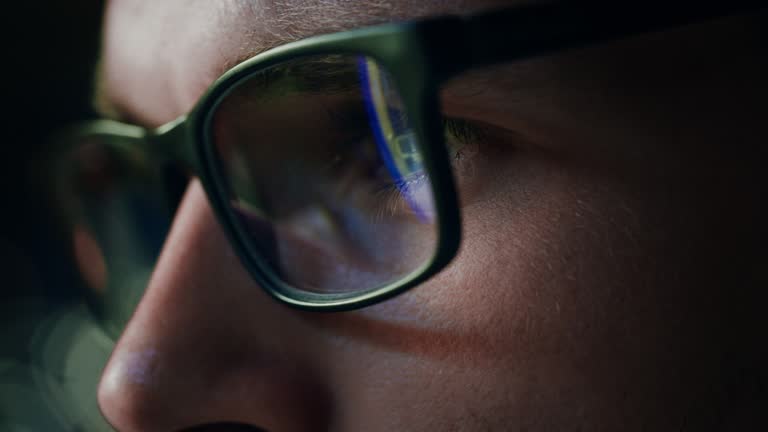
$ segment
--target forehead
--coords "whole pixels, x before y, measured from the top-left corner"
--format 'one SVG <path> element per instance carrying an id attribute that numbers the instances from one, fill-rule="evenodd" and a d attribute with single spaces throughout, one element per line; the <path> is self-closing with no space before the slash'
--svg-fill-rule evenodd
<path id="1" fill-rule="evenodd" d="M 215 0 L 111 0 L 107 6 L 98 93 L 114 107 L 135 121 L 150 125 L 155 125 L 171 120 L 189 110 L 213 80 L 238 61 L 279 44 L 317 34 L 334 32 L 383 22 L 435 15 L 471 13 L 486 9 L 531 2 L 523 0 L 392 0 L 384 2 L 377 0 Z"/>

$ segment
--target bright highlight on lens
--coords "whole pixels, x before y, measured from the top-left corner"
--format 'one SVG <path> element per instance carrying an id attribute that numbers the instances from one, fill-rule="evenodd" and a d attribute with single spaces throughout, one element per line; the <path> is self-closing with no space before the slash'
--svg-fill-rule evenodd
<path id="1" fill-rule="evenodd" d="M 386 72 L 382 72 L 375 61 L 361 56 L 359 63 L 364 98 L 369 117 L 370 125 L 383 161 L 401 194 L 407 199 L 409 205 L 420 218 L 426 220 L 432 212 L 432 208 L 426 209 L 420 207 L 417 199 L 410 197 L 414 192 L 414 187 L 425 176 L 421 155 L 418 150 L 415 133 L 411 127 L 398 92 L 390 81 Z"/>

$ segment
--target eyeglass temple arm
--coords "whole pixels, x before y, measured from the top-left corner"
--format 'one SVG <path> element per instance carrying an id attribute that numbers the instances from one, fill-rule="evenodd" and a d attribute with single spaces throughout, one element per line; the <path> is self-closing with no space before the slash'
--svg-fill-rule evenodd
<path id="1" fill-rule="evenodd" d="M 662 2 L 652 1 L 570 2 L 566 4 L 553 4 L 530 6 L 478 15 L 464 18 L 465 31 L 463 42 L 470 53 L 469 63 L 478 66 L 546 54 L 558 51 L 665 29 L 707 20 L 766 8 L 768 4 L 763 0 L 733 0 L 729 1 L 700 1 L 691 6 L 688 2 Z"/>

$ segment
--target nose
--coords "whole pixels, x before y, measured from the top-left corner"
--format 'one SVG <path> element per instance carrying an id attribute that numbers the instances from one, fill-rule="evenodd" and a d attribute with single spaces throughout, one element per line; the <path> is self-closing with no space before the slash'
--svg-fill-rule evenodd
<path id="1" fill-rule="evenodd" d="M 329 399 L 317 369 L 319 351 L 312 343 L 311 330 L 296 312 L 276 303 L 253 282 L 230 247 L 214 216 L 199 182 L 193 181 L 185 196 L 145 294 L 117 344 L 102 377 L 98 392 L 99 404 L 106 419 L 119 431 L 134 432 L 170 431 L 197 428 L 204 430 L 240 430 L 249 426 L 271 431 L 323 430 Z"/>

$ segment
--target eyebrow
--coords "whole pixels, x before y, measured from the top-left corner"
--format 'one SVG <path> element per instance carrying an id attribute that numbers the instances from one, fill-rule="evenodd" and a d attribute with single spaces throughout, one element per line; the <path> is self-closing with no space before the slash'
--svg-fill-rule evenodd
<path id="1" fill-rule="evenodd" d="M 321 56 L 296 65 L 272 66 L 261 73 L 257 72 L 255 77 L 248 83 L 249 92 L 264 91 L 288 79 L 292 80 L 289 84 L 294 91 L 322 91 L 330 93 L 350 92 L 359 89 L 358 71 L 350 67 L 349 58 L 338 56 Z M 132 123 L 140 123 L 129 114 L 129 110 L 123 109 L 110 98 L 102 61 L 98 61 L 94 73 L 91 103 L 94 110 L 101 117 Z M 503 75 L 507 77 L 515 74 L 505 71 L 508 68 L 501 68 L 495 73 L 488 71 L 477 71 L 464 79 L 460 86 L 455 86 L 450 93 L 464 97 L 477 97 L 493 88 L 494 76 Z M 217 73 L 217 78 L 235 66 L 259 54 L 258 52 L 238 57 L 231 61 L 224 62 Z M 285 38 L 285 42 L 275 41 L 264 51 L 291 41 Z"/>
<path id="2" fill-rule="evenodd" d="M 319 92 L 336 94 L 358 90 L 360 73 L 357 65 L 353 66 L 352 61 L 353 56 L 341 55 L 312 56 L 303 61 L 289 62 L 270 67 L 261 71 L 255 72 L 253 77 L 249 79 L 249 86 L 252 82 L 258 90 L 266 90 L 283 91 L 287 89 L 294 91 L 300 91 L 312 93 Z M 282 86 L 278 86 L 278 84 L 286 83 Z M 274 85 L 279 87 L 273 89 Z"/>
<path id="3" fill-rule="evenodd" d="M 245 95 L 257 94 L 264 97 L 275 92 L 283 95 L 286 91 L 333 94 L 352 93 L 360 90 L 359 71 L 351 66 L 349 57 L 339 55 L 335 56 L 321 56 L 298 64 L 273 66 L 261 72 L 256 72 L 253 78 L 248 81 Z M 494 89 L 494 83 L 499 81 L 496 77 L 512 75 L 507 67 L 501 66 L 494 69 L 476 71 L 445 83 L 442 96 L 446 97 L 445 102 L 450 101 L 480 99 Z M 97 67 L 94 81 L 93 106 L 96 112 L 103 117 L 130 123 L 138 123 L 125 111 L 109 99 L 102 67 Z M 244 61 L 257 54 L 247 57 Z M 233 67 L 240 63 L 235 63 Z"/>
<path id="4" fill-rule="evenodd" d="M 315 12 L 320 11 L 320 23 L 314 21 L 308 31 L 305 25 L 302 30 L 301 21 L 302 14 L 298 12 L 296 23 L 298 30 L 278 30 L 280 26 L 273 27 L 265 32 L 266 37 L 258 38 L 251 42 L 257 45 L 240 51 L 245 55 L 235 57 L 230 61 L 219 62 L 216 77 L 220 75 L 241 62 L 273 47 L 289 42 L 317 34 L 318 28 L 322 28 L 325 34 L 384 21 L 392 21 L 397 13 L 388 13 L 381 16 L 377 15 L 373 17 L 366 15 L 368 19 L 359 17 L 351 20 L 333 20 L 324 8 L 309 8 Z M 107 97 L 103 68 L 98 65 L 94 87 L 94 105 L 98 112 L 111 116 L 126 117 L 118 115 L 124 112 L 112 100 Z M 327 27 L 319 26 L 323 19 L 333 22 L 334 26 Z M 714 18 L 707 15 L 711 12 L 707 8 L 703 13 L 706 19 Z M 251 1 L 241 0 L 241 5 L 252 5 Z M 661 20 L 661 30 L 666 28 L 666 20 Z M 677 17 L 672 13 L 672 23 L 676 23 Z M 656 31 L 654 24 L 647 32 Z M 636 32 L 632 31 L 625 36 L 634 36 Z M 407 18 L 412 19 L 419 18 L 418 14 Z M 609 34 L 615 30 L 609 26 Z M 352 17 L 360 14 L 357 12 L 353 12 Z M 287 0 L 284 4 L 290 4 L 292 0 Z M 318 78 L 322 78 L 324 74 L 318 74 Z M 740 12 L 737 7 L 733 13 Z M 481 29 L 480 34 L 486 36 Z M 446 13 L 442 9 L 439 13 Z M 640 33 L 647 33 L 645 29 Z M 620 39 L 625 38 L 621 35 Z"/>
<path id="5" fill-rule="evenodd" d="M 260 2 L 253 0 L 233 0 L 234 6 L 230 12 L 237 19 L 230 27 L 246 33 L 253 32 L 249 28 L 254 22 L 264 26 L 265 32 L 249 38 L 236 55 L 222 57 L 206 75 L 214 80 L 235 66 L 252 57 L 287 43 L 322 34 L 334 33 L 368 26 L 401 21 L 412 21 L 434 16 L 474 14 L 501 7 L 506 8 L 549 0 L 515 0 L 479 2 L 469 9 L 465 0 L 428 0 L 407 4 L 369 0 L 356 1 L 353 7 L 345 2 L 325 2 L 321 4 L 308 4 L 303 0 L 281 0 L 279 7 L 272 6 L 267 13 Z M 91 96 L 91 105 L 97 115 L 127 122 L 137 122 L 129 107 L 124 107 L 111 97 L 102 60 L 98 61 L 93 76 Z"/>

